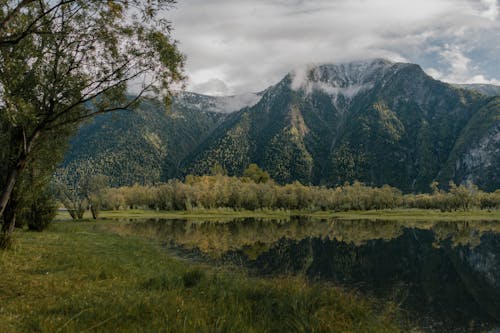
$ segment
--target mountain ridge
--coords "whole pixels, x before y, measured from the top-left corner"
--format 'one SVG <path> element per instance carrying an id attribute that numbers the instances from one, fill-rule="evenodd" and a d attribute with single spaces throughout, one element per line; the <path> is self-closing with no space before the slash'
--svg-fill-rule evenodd
<path id="1" fill-rule="evenodd" d="M 154 181 L 164 181 L 171 177 L 181 177 L 190 173 L 198 174 L 207 173 L 216 165 L 220 165 L 230 174 L 240 174 L 249 163 L 256 163 L 270 173 L 280 183 L 299 181 L 306 184 L 335 185 L 359 180 L 369 185 L 389 184 L 408 192 L 427 191 L 433 179 L 445 184 L 450 180 L 460 183 L 468 180 L 475 181 L 481 188 L 492 189 L 500 187 L 500 180 L 494 168 L 500 155 L 498 133 L 500 107 L 495 98 L 470 90 L 474 87 L 460 87 L 435 80 L 425 73 L 419 65 L 390 62 L 382 58 L 341 64 L 326 64 L 292 71 L 276 84 L 257 94 L 250 95 L 245 98 L 233 97 L 238 103 L 227 102 L 228 97 L 212 97 L 188 92 L 173 102 L 175 110 L 190 110 L 187 122 L 193 122 L 193 128 L 204 122 L 207 115 L 216 118 L 194 141 L 184 147 L 171 164 L 163 167 L 170 170 Z M 174 136 L 180 135 L 179 131 L 190 132 L 188 124 L 181 128 L 169 127 Z"/>

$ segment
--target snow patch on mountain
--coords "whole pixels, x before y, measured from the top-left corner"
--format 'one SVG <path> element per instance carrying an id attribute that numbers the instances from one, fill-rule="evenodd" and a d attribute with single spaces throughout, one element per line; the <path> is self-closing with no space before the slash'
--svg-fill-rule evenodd
<path id="1" fill-rule="evenodd" d="M 246 107 L 250 107 L 258 103 L 262 97 L 262 95 L 253 93 L 246 93 L 248 94 L 234 95 L 236 96 L 219 97 L 213 108 L 214 109 L 209 110 L 215 112 L 229 113 L 234 112 Z"/>
<path id="2" fill-rule="evenodd" d="M 351 100 L 361 92 L 373 88 L 375 82 L 377 82 L 387 74 L 396 71 L 398 67 L 392 62 L 382 59 L 373 59 L 375 60 L 353 62 L 340 64 L 328 64 L 316 66 L 308 66 L 298 69 L 291 73 L 292 77 L 291 88 L 296 91 L 301 90 L 308 94 L 312 93 L 315 90 L 319 90 L 332 96 L 335 103 L 340 96 L 343 96 L 344 100 Z"/>
<path id="3" fill-rule="evenodd" d="M 246 107 L 250 107 L 258 103 L 262 97 L 262 94 L 256 93 L 252 93 L 230 96 L 211 96 L 188 92 L 181 92 L 175 98 L 175 102 L 180 105 L 185 107 L 192 108 L 202 111 L 222 113 L 230 113 L 238 111 Z"/>

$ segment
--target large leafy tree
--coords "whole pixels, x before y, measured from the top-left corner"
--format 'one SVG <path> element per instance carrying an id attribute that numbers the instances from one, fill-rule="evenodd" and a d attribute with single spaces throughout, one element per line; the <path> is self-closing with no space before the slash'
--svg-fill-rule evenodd
<path id="1" fill-rule="evenodd" d="M 4 215 L 21 174 L 28 164 L 35 162 L 54 137 L 69 136 L 79 123 L 98 114 L 132 108 L 137 105 L 142 97 L 154 94 L 168 98 L 174 84 L 183 80 L 182 67 L 184 59 L 171 36 L 171 26 L 165 18 L 166 11 L 174 4 L 175 0 L 16 0 L 0 0 L 0 125 L 3 131 L 1 139 L 9 141 L 9 147 L 2 152 L 2 176 L 0 180 L 0 218 L 3 222 L 2 233 L 10 233 L 12 225 Z M 135 98 L 127 97 L 127 90 L 133 90 Z"/>

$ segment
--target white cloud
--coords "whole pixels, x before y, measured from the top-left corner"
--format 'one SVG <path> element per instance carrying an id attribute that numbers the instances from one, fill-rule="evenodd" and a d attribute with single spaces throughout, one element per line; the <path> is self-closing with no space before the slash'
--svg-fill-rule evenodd
<path id="1" fill-rule="evenodd" d="M 451 69 L 448 75 L 452 81 L 463 81 L 469 74 L 470 70 L 469 66 L 470 66 L 471 59 L 464 55 L 460 47 L 456 45 L 445 45 L 445 49 L 440 52 L 440 55 L 448 62 Z"/>
<path id="2" fill-rule="evenodd" d="M 432 68 L 425 68 L 424 71 L 430 76 L 437 80 L 442 80 L 443 76 L 443 73 L 436 69 L 431 67 Z"/>
<path id="3" fill-rule="evenodd" d="M 482 13 L 481 15 L 484 17 L 489 19 L 493 21 L 497 19 L 499 11 L 497 0 L 481 0 L 481 3 L 484 5 L 485 9 Z"/>
<path id="4" fill-rule="evenodd" d="M 500 84 L 499 80 L 492 78 L 487 78 L 485 74 L 477 73 L 482 70 L 473 64 L 472 59 L 466 55 L 465 46 L 445 44 L 443 48 L 433 48 L 433 51 L 437 53 L 441 57 L 440 61 L 444 64 L 444 70 L 440 70 L 430 67 L 425 70 L 429 75 L 436 79 L 453 83 L 471 83 L 494 84 Z"/>
<path id="5" fill-rule="evenodd" d="M 188 89 L 209 93 L 208 82 L 223 81 L 226 85 L 228 94 L 260 91 L 281 79 L 287 72 L 315 63 L 342 62 L 377 57 L 420 63 L 425 67 L 431 67 L 444 75 L 470 78 L 476 75 L 500 77 L 500 69 L 496 64 L 500 54 L 498 45 L 500 26 L 497 0 L 308 0 L 184 0 L 179 2 L 177 9 L 169 12 L 181 50 L 187 55 L 186 71 L 190 78 Z M 218 94 L 225 89 L 215 89 Z"/>
<path id="6" fill-rule="evenodd" d="M 190 87 L 192 90 L 202 94 L 217 96 L 225 96 L 230 94 L 229 88 L 227 86 L 225 82 L 217 78 L 212 78 L 204 82 L 196 84 L 192 84 Z"/>
<path id="7" fill-rule="evenodd" d="M 487 84 L 500 85 L 500 80 L 494 79 L 489 79 L 487 78 L 483 75 L 474 75 L 474 76 L 468 79 L 465 83 L 470 83 Z"/>

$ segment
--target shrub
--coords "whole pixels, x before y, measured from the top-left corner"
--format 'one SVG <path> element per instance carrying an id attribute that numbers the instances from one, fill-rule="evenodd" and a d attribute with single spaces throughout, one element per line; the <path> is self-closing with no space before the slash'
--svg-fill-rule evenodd
<path id="1" fill-rule="evenodd" d="M 25 209 L 21 217 L 25 222 L 29 229 L 35 231 L 42 231 L 48 227 L 55 217 L 57 212 L 57 205 L 54 199 L 47 191 L 42 193 L 34 199 L 32 203 Z"/>

